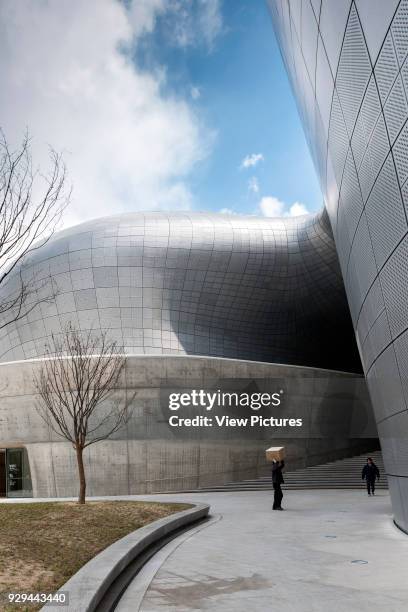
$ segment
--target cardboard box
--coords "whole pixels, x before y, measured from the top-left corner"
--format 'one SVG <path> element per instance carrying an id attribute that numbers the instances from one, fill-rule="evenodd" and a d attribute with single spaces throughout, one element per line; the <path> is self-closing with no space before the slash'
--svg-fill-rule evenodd
<path id="1" fill-rule="evenodd" d="M 266 457 L 267 461 L 271 462 L 274 460 L 280 461 L 284 460 L 285 456 L 285 447 L 271 447 L 267 449 L 266 450 Z"/>

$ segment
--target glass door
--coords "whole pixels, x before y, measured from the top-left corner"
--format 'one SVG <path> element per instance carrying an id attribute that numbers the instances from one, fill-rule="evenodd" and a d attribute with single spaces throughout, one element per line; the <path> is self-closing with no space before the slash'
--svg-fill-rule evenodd
<path id="1" fill-rule="evenodd" d="M 7 497 L 32 497 L 32 488 L 28 457 L 26 449 L 20 448 L 6 449 L 6 458 L 7 490 Z"/>
<path id="2" fill-rule="evenodd" d="M 0 449 L 0 497 L 6 497 L 7 490 L 6 487 L 6 452 L 4 449 Z"/>

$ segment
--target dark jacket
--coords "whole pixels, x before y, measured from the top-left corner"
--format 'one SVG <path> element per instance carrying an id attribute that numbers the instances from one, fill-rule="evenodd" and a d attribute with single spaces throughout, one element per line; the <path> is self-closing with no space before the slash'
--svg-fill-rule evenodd
<path id="1" fill-rule="evenodd" d="M 282 474 L 282 470 L 284 467 L 284 461 L 280 461 L 282 462 L 276 462 L 272 464 L 272 481 L 273 485 L 278 484 L 283 484 L 284 482 L 283 476 Z"/>
<path id="2" fill-rule="evenodd" d="M 362 471 L 362 477 L 363 481 L 365 479 L 369 481 L 375 481 L 376 477 L 378 479 L 380 478 L 380 474 L 378 469 L 376 465 L 373 463 L 371 465 L 367 463 L 364 467 Z"/>

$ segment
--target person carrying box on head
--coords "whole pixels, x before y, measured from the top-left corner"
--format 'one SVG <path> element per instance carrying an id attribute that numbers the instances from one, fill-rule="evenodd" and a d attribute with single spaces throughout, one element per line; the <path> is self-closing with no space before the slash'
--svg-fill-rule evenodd
<path id="1" fill-rule="evenodd" d="M 282 511 L 283 509 L 281 505 L 283 497 L 281 486 L 284 482 L 282 471 L 285 465 L 283 458 L 284 456 L 284 447 L 272 447 L 266 450 L 266 456 L 269 461 L 272 460 L 272 484 L 274 491 L 274 495 L 273 510 L 278 510 Z"/>

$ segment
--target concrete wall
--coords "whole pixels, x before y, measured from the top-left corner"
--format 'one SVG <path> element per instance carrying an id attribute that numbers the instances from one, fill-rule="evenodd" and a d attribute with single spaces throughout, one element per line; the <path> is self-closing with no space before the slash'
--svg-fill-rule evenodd
<path id="1" fill-rule="evenodd" d="M 123 376 L 109 401 L 124 397 L 126 393 L 138 391 L 131 407 L 132 418 L 124 429 L 116 433 L 113 439 L 91 445 L 85 453 L 89 495 L 129 494 L 193 488 L 259 476 L 267 467 L 263 453 L 268 446 L 281 443 L 287 446 L 289 467 L 313 464 L 371 449 L 376 446 L 376 432 L 364 379 L 340 372 L 239 360 L 186 356 L 128 356 Z M 41 366 L 41 359 L 0 364 L 0 447 L 17 446 L 28 448 L 34 496 L 71 496 L 77 493 L 76 460 L 72 447 L 49 429 L 36 410 L 37 398 L 33 381 Z M 303 417 L 305 428 L 278 435 L 268 428 L 258 429 L 175 429 L 168 426 L 169 409 L 165 399 L 169 390 L 200 388 L 254 388 L 254 383 L 263 388 L 285 391 L 281 415 Z M 184 409 L 183 416 L 195 416 L 199 410 Z M 233 409 L 225 409 L 222 413 L 238 416 Z M 254 412 L 245 408 L 246 415 Z"/>

